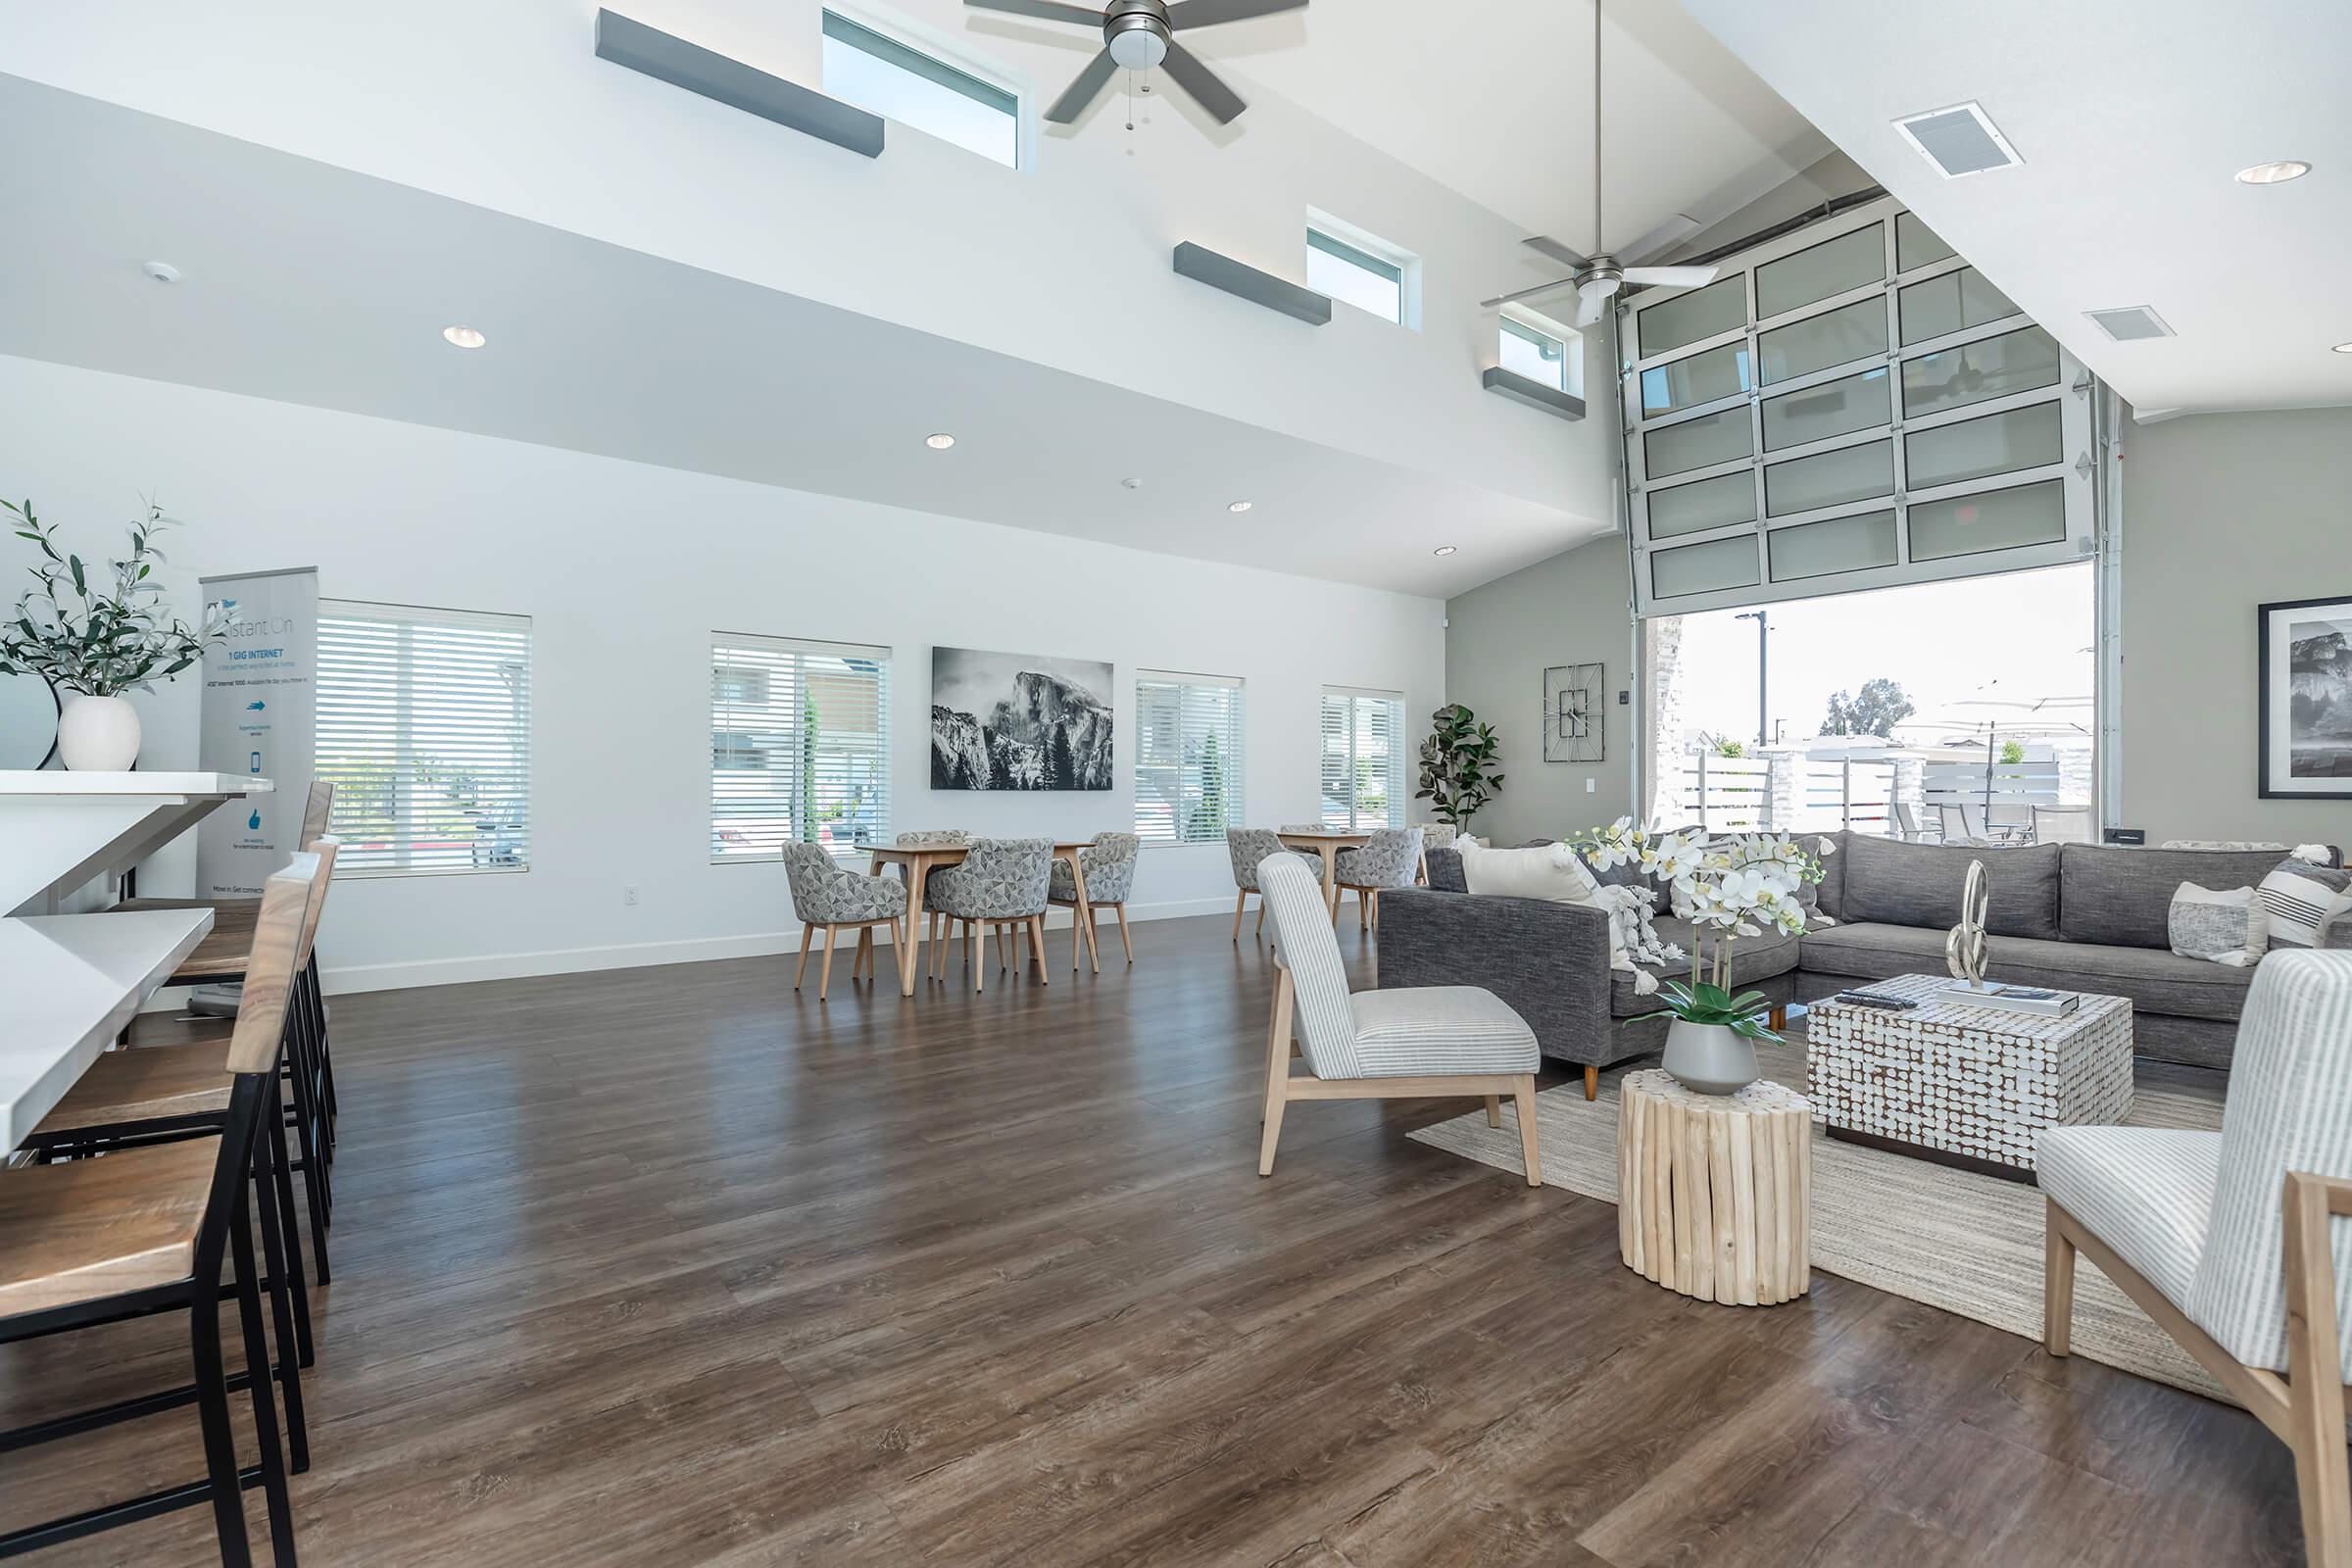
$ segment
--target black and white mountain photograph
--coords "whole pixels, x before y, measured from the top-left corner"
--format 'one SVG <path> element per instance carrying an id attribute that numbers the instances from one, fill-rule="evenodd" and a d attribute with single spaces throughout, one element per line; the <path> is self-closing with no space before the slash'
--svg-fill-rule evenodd
<path id="1" fill-rule="evenodd" d="M 2288 627 L 2290 695 L 2289 702 L 2291 775 L 2297 779 L 2352 780 L 2352 618 L 2293 620 Z"/>
<path id="2" fill-rule="evenodd" d="M 945 790 L 1110 790 L 1113 750 L 1112 666 L 1110 662 L 934 647 L 931 722 L 931 788 Z"/>

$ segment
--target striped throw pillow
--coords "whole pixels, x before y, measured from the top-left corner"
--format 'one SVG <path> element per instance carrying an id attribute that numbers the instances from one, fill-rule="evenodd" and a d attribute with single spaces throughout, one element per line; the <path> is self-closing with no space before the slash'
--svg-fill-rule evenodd
<path id="1" fill-rule="evenodd" d="M 2270 945 L 2274 948 L 2324 948 L 2352 946 L 2352 871 L 2318 865 L 2290 858 L 2270 873 L 2259 886 L 2256 898 L 2270 917 Z"/>

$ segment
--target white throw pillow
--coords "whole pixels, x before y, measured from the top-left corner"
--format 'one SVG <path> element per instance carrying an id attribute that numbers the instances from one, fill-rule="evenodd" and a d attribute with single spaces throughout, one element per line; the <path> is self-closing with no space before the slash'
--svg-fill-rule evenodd
<path id="1" fill-rule="evenodd" d="M 2176 890 L 2168 915 L 2168 936 L 2173 954 L 2242 968 L 2258 963 L 2269 947 L 2270 920 L 2253 888 L 2213 891 L 2184 881 Z"/>
<path id="2" fill-rule="evenodd" d="M 1611 905 L 1603 899 L 1601 887 L 1573 848 L 1564 843 L 1517 849 L 1484 849 L 1465 836 L 1456 840 L 1453 847 L 1461 856 L 1465 887 L 1470 895 L 1515 897 L 1588 906 L 1612 913 L 1609 927 L 1612 967 L 1622 967 L 1625 960 L 1623 940 Z"/>
<path id="3" fill-rule="evenodd" d="M 2256 904 L 2267 912 L 2270 944 L 2274 948 L 2331 948 L 2344 946 L 2352 936 L 2352 872 L 2307 861 L 2298 856 L 2283 861 L 2265 878 L 2254 893 Z"/>

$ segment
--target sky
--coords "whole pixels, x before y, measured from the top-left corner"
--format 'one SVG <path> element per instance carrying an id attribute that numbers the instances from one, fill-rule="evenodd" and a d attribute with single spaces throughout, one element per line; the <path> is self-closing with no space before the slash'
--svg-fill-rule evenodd
<path id="1" fill-rule="evenodd" d="M 1770 605 L 1768 711 L 1782 740 L 1817 734 L 1834 691 L 1857 692 L 1872 677 L 1898 680 L 1923 714 L 1950 702 L 1980 698 L 2010 702 L 2092 695 L 2095 675 L 2096 617 L 2092 567 L 2085 564 Z M 1684 725 L 1754 743 L 1757 717 L 1757 625 L 1728 610 L 1685 615 L 1683 657 Z"/>

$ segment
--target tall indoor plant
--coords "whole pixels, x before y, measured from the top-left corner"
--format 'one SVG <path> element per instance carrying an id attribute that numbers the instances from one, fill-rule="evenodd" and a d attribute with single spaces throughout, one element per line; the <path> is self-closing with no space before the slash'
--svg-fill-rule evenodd
<path id="1" fill-rule="evenodd" d="M 1754 1042 L 1779 1040 L 1766 1021 L 1772 1007 L 1761 991 L 1730 992 L 1731 952 L 1739 937 L 1759 935 L 1768 927 L 1792 935 L 1803 932 L 1807 917 L 1801 891 L 1824 875 L 1820 860 L 1786 834 L 1761 833 L 1711 840 L 1698 828 L 1670 833 L 1634 827 L 1630 818 L 1621 818 L 1608 828 L 1579 836 L 1575 842 L 1595 867 L 1605 870 L 1632 862 L 1659 884 L 1671 886 L 1694 926 L 1690 979 L 1663 981 L 1657 989 L 1662 1010 L 1627 1022 L 1671 1018 L 1663 1066 L 1677 1080 L 1705 1094 L 1730 1094 L 1757 1079 Z"/>
<path id="2" fill-rule="evenodd" d="M 1433 712 L 1433 732 L 1424 740 L 1419 753 L 1420 773 L 1415 798 L 1431 800 L 1435 815 L 1458 833 L 1465 831 L 1476 812 L 1492 800 L 1503 784 L 1503 774 L 1494 767 L 1499 744 L 1492 725 L 1479 721 L 1467 706 L 1452 703 Z"/>
<path id="3" fill-rule="evenodd" d="M 39 586 L 21 597 L 10 619 L 0 626 L 0 672 L 40 676 L 71 699 L 60 716 L 58 750 L 69 769 L 124 770 L 134 763 L 140 743 L 139 716 L 123 695 L 171 678 L 193 664 L 228 625 L 225 613 L 214 612 L 200 630 L 165 615 L 161 587 L 148 579 L 164 558 L 153 541 L 172 522 L 153 502 L 130 527 L 129 555 L 96 566 L 58 546 L 56 527 L 39 522 L 28 500 L 21 505 L 0 501 L 20 537 L 34 545 L 42 557 L 29 569 Z"/>

